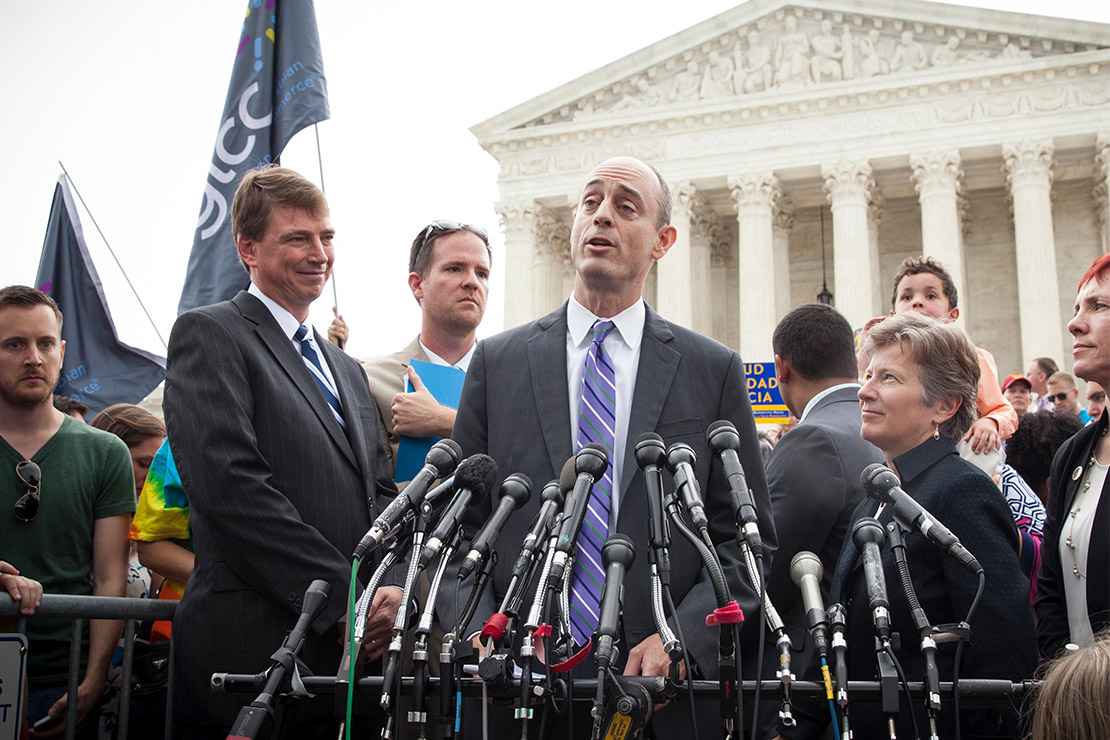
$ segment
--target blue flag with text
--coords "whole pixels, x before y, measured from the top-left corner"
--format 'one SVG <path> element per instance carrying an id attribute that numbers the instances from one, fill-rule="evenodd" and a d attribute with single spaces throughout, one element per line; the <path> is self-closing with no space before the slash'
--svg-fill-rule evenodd
<path id="1" fill-rule="evenodd" d="M 210 166 L 182 293 L 178 307 L 179 312 L 229 299 L 248 285 L 248 276 L 237 256 L 230 220 L 231 205 L 236 188 L 246 172 L 277 160 L 289 140 L 302 128 L 330 118 L 321 50 L 312 0 L 249 0 Z"/>
<path id="2" fill-rule="evenodd" d="M 56 392 L 81 401 L 94 413 L 115 402 L 138 403 L 165 379 L 165 359 L 123 343 L 119 339 L 104 294 L 102 285 L 88 250 L 71 190 L 62 175 L 55 190 L 36 281 L 38 289 L 50 295 L 58 304 L 63 314 L 62 338 L 65 342 L 65 356 Z"/>

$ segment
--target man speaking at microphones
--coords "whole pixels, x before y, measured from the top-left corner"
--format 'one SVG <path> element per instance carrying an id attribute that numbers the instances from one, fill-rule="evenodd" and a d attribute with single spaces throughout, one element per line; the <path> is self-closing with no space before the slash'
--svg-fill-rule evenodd
<path id="1" fill-rule="evenodd" d="M 585 644 L 597 627 L 603 579 L 601 549 L 610 533 L 625 532 L 643 553 L 649 549 L 648 513 L 643 474 L 635 463 L 634 442 L 644 432 L 656 432 L 668 443 L 685 442 L 694 449 L 712 537 L 718 549 L 731 590 L 748 617 L 744 632 L 751 637 L 744 653 L 753 657 L 759 617 L 757 594 L 739 575 L 735 518 L 724 474 L 706 445 L 705 430 L 716 419 L 730 419 L 741 434 L 741 459 L 751 484 L 768 553 L 774 551 L 775 537 L 741 360 L 736 352 L 661 317 L 642 300 L 645 280 L 654 263 L 664 258 L 676 241 L 669 188 L 656 169 L 631 157 L 617 157 L 601 163 L 589 175 L 576 206 L 570 241 L 576 283 L 565 305 L 545 317 L 480 342 L 468 370 L 453 435 L 467 455 L 481 452 L 491 455 L 506 473 L 521 472 L 538 482 L 557 478 L 565 460 L 588 443 L 600 444 L 608 451 L 609 465 L 593 488 L 576 550 L 569 605 L 571 630 L 578 645 Z M 711 679 L 717 672 L 717 633 L 705 628 L 705 618 L 717 605 L 712 585 L 696 551 L 682 537 L 673 539 L 671 587 L 693 665 L 680 668 Z M 625 609 L 621 658 L 625 674 L 663 676 L 671 665 L 648 608 Z M 494 611 L 509 581 L 516 552 L 540 504 L 537 496 L 509 521 L 498 542 L 499 560 L 470 632 Z M 649 557 L 638 558 L 625 579 L 626 604 L 649 605 Z M 686 714 L 664 709 L 656 718 L 656 729 L 671 720 L 686 729 Z M 438 602 L 443 621 L 453 622 L 455 600 L 446 594 Z M 489 517 L 489 503 L 470 513 L 476 526 Z M 717 721 L 710 711 L 702 727 L 715 727 Z"/>
<path id="2" fill-rule="evenodd" d="M 307 326 L 310 306 L 322 293 L 333 266 L 333 231 L 324 194 L 301 175 L 282 167 L 266 167 L 246 174 L 237 191 L 231 211 L 238 253 L 252 284 L 229 301 L 189 311 L 178 318 L 169 341 L 165 409 L 173 455 L 189 499 L 197 565 L 175 618 L 175 736 L 191 738 L 224 738 L 244 698 L 210 694 L 209 683 L 213 672 L 254 673 L 265 669 L 301 610 L 301 599 L 310 581 L 326 579 L 331 597 L 311 626 L 300 656 L 314 672 L 333 675 L 337 669 L 352 551 L 377 514 L 379 493 L 393 493 L 385 440 L 362 368 Z M 284 712 L 280 738 L 334 738 L 330 702 L 301 702 Z M 400 588 L 380 588 L 367 621 L 370 658 L 380 653 L 400 601 Z"/>

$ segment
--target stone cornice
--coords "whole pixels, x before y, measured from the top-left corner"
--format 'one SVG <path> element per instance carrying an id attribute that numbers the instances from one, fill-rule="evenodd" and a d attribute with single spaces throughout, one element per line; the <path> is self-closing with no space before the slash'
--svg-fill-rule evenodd
<path id="1" fill-rule="evenodd" d="M 1031 112 L 1058 110 L 1067 107 L 1100 107 L 1110 102 L 1110 49 L 1087 52 L 1028 60 L 1014 64 L 985 67 L 970 65 L 926 71 L 906 77 L 882 77 L 829 84 L 798 91 L 774 92 L 717 102 L 637 111 L 623 115 L 514 130 L 480 137 L 480 144 L 497 159 L 558 146 L 613 144 L 624 141 L 650 141 L 653 137 L 799 119 L 931 101 L 936 107 L 936 125 L 945 125 L 1010 116 L 1024 110 Z"/>

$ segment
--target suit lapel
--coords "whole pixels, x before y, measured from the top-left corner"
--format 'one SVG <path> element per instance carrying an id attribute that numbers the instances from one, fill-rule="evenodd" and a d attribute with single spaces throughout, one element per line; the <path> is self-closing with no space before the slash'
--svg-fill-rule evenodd
<path id="1" fill-rule="evenodd" d="M 338 355 L 342 351 L 316 334 L 316 343 L 322 350 L 336 384 L 346 425 L 346 437 L 352 448 L 359 469 L 365 478 L 370 468 L 367 450 L 366 431 L 362 423 L 358 405 L 354 401 L 355 384 L 361 380 L 347 371 L 347 364 L 342 362 Z"/>
<path id="2" fill-rule="evenodd" d="M 301 356 L 295 351 L 289 338 L 285 336 L 277 322 L 263 303 L 242 290 L 233 300 L 245 318 L 252 322 L 259 338 L 273 356 L 279 366 L 308 403 L 336 445 L 352 465 L 359 467 L 347 438 L 320 391 L 316 386 Z"/>
<path id="3" fill-rule="evenodd" d="M 657 426 L 664 403 L 668 395 L 682 355 L 672 346 L 674 335 L 668 323 L 648 306 L 646 310 L 645 324 L 640 350 L 640 356 L 630 413 L 618 502 L 622 503 L 638 468 L 635 461 L 635 439 L 642 433 L 654 430 Z"/>
<path id="4" fill-rule="evenodd" d="M 571 454 L 571 438 L 566 343 L 567 330 L 565 302 L 561 308 L 536 322 L 533 335 L 528 338 L 528 357 L 532 386 L 542 430 L 554 477 L 558 477 L 562 466 Z"/>

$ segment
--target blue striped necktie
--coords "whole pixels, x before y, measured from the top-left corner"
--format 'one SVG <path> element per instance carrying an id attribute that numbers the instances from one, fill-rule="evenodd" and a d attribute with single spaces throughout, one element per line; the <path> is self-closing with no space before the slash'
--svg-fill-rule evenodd
<path id="1" fill-rule="evenodd" d="M 292 338 L 299 343 L 301 354 L 312 377 L 332 411 L 337 421 L 341 426 L 345 427 L 345 421 L 342 414 L 342 408 L 336 392 L 330 385 L 321 365 L 319 357 L 311 342 L 307 337 L 308 329 L 305 325 L 300 325 Z"/>
<path id="2" fill-rule="evenodd" d="M 616 409 L 615 371 L 603 348 L 604 339 L 615 326 L 612 321 L 597 321 L 592 328 L 593 338 L 584 363 L 578 409 L 578 424 L 576 432 L 576 451 L 590 443 L 601 444 L 608 453 L 609 463 L 605 473 L 592 487 L 585 517 L 577 542 L 577 550 L 572 573 L 570 604 L 570 618 L 572 634 L 579 645 L 584 645 L 592 635 L 599 621 L 600 600 L 604 581 L 604 571 L 601 552 L 609 532 L 609 519 L 613 486 L 612 458 L 615 447 Z"/>

